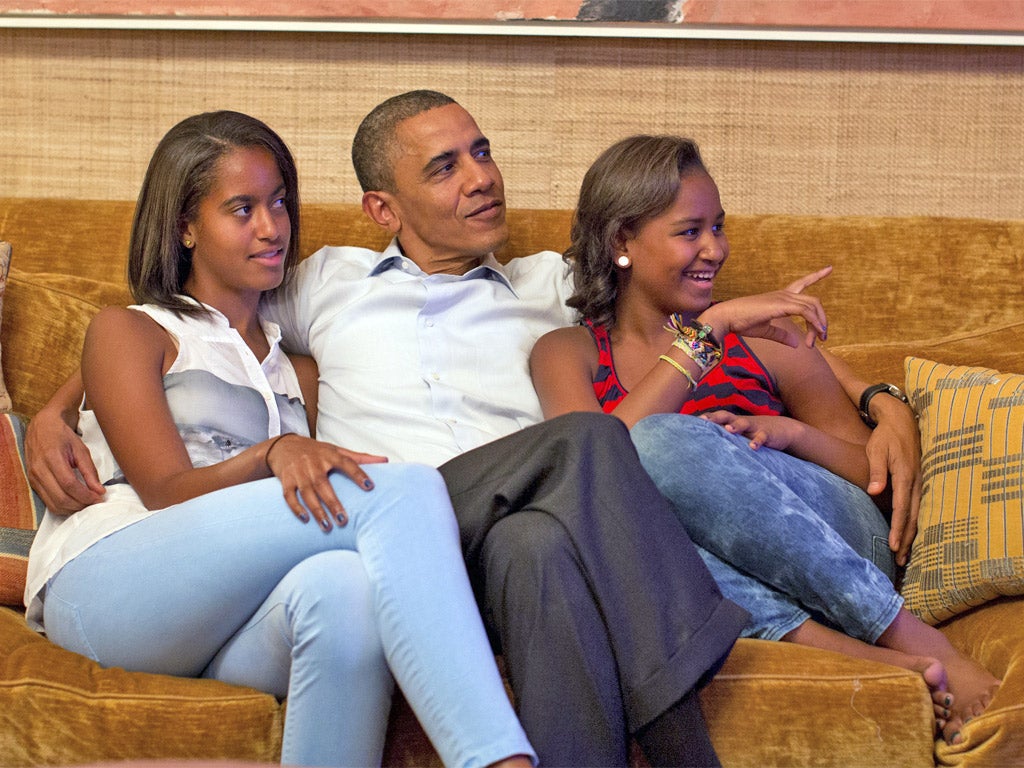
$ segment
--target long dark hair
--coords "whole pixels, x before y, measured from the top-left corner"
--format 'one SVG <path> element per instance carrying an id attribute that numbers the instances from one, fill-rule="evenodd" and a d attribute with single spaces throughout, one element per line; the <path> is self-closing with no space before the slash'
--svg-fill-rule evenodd
<path id="1" fill-rule="evenodd" d="M 297 261 L 299 250 L 299 204 L 297 171 L 292 155 L 282 139 L 262 121 L 237 111 L 215 111 L 186 118 L 169 130 L 159 143 L 149 164 L 136 205 L 129 248 L 128 280 L 134 299 L 139 303 L 151 303 L 184 313 L 203 311 L 181 297 L 192 263 L 192 252 L 182 244 L 181 235 L 186 224 L 195 220 L 200 203 L 210 192 L 215 182 L 217 162 L 226 154 L 236 149 L 254 147 L 266 149 L 274 158 L 285 185 L 285 204 L 290 220 L 291 237 L 284 264 L 285 280 L 289 276 Z"/>

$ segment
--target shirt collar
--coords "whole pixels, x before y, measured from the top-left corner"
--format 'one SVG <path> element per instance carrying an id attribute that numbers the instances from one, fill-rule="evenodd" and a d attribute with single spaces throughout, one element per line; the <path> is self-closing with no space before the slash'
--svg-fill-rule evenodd
<path id="1" fill-rule="evenodd" d="M 376 261 L 372 264 L 367 277 L 375 277 L 393 269 L 398 269 L 408 274 L 423 278 L 428 276 L 420 267 L 402 253 L 396 238 L 392 240 Z M 488 254 L 481 261 L 480 265 L 460 276 L 448 276 L 454 280 L 485 279 L 500 282 L 517 298 L 519 297 L 502 266 L 492 254 Z"/>
<path id="2" fill-rule="evenodd" d="M 231 331 L 229 322 L 225 315 L 219 310 L 198 300 L 187 294 L 179 294 L 176 296 L 184 301 L 206 309 L 209 313 L 205 316 L 206 321 L 224 331 Z M 268 360 L 273 356 L 281 340 L 282 334 L 280 327 L 277 323 L 265 318 L 260 314 L 258 318 L 262 329 L 271 347 L 270 354 Z"/>

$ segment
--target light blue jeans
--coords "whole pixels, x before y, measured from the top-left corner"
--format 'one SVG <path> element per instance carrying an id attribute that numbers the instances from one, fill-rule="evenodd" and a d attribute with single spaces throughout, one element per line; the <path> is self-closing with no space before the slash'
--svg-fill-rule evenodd
<path id="1" fill-rule="evenodd" d="M 811 617 L 870 644 L 891 624 L 904 602 L 893 586 L 894 560 L 887 543 L 888 529 L 884 519 L 866 492 L 817 465 L 770 448 L 750 449 L 747 439 L 699 417 L 661 413 L 642 420 L 630 431 L 642 462 L 661 492 L 668 498 L 725 595 L 753 614 L 744 636 L 779 639 Z"/>
<path id="2" fill-rule="evenodd" d="M 321 766 L 380 764 L 393 686 L 390 669 L 447 766 L 483 766 L 510 754 L 534 754 L 508 700 L 468 582 L 456 523 L 444 484 L 436 470 L 415 464 L 364 466 L 377 487 L 366 493 L 342 475 L 332 476 L 332 483 L 350 518 L 347 526 L 323 533 L 314 522 L 298 522 L 285 503 L 278 480 L 272 478 L 224 489 L 161 511 L 98 542 L 68 564 L 49 582 L 44 605 L 44 627 L 52 641 L 108 666 L 183 676 L 208 676 L 288 697 L 282 763 Z"/>

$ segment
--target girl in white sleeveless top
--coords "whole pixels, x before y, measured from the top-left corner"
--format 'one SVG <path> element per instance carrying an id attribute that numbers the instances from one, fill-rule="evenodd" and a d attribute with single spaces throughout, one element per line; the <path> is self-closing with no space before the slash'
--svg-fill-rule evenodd
<path id="1" fill-rule="evenodd" d="M 257 119 L 230 111 L 186 118 L 163 137 L 151 161 L 137 205 L 129 258 L 129 281 L 139 306 L 106 308 L 96 316 L 87 334 L 81 369 L 86 396 L 80 415 L 81 429 L 106 489 L 105 500 L 66 518 L 48 512 L 32 547 L 25 600 L 28 622 L 59 644 L 108 666 L 184 676 L 210 677 L 288 697 L 281 762 L 296 765 L 373 765 L 381 760 L 395 677 L 446 765 L 535 764 L 536 757 L 509 704 L 466 576 L 456 524 L 443 481 L 435 469 L 361 454 L 309 438 L 315 431 L 316 369 L 309 359 L 292 359 L 279 348 L 279 329 L 256 314 L 260 297 L 282 283 L 297 259 L 299 218 L 296 170 L 282 139 Z"/>

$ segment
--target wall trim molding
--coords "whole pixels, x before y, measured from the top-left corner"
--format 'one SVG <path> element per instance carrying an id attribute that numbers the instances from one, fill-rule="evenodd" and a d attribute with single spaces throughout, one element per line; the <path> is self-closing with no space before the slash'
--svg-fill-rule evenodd
<path id="1" fill-rule="evenodd" d="M 1024 33 L 947 31 L 921 31 L 831 28 L 748 27 L 642 23 L 556 22 L 509 21 L 481 22 L 401 21 L 325 19 L 289 19 L 201 17 L 105 16 L 0 13 L 0 28 L 103 30 L 222 31 L 295 33 L 338 33 L 574 37 L 828 43 L 1024 46 Z"/>

